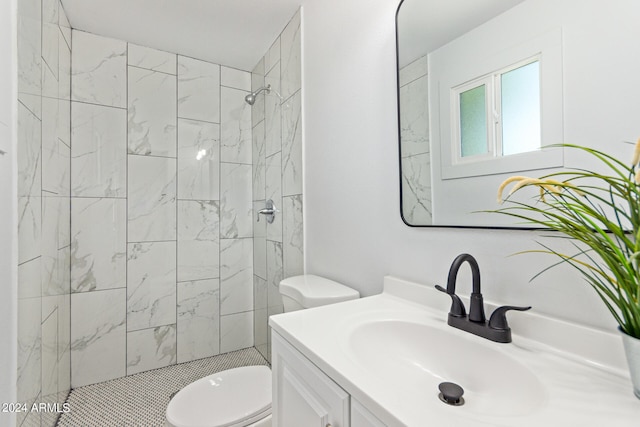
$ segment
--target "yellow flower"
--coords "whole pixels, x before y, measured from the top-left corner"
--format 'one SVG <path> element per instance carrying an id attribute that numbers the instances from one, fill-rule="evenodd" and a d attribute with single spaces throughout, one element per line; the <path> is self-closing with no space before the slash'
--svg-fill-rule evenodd
<path id="1" fill-rule="evenodd" d="M 567 187 L 574 191 L 575 191 L 575 193 L 581 196 L 585 196 L 584 192 L 580 191 L 576 186 L 571 183 L 567 181 L 561 181 L 550 179 L 544 179 L 545 183 L 551 184 L 555 186 L 555 190 L 549 190 L 554 193 L 558 194 L 560 193 L 562 188 L 566 188 Z"/>
<path id="2" fill-rule="evenodd" d="M 569 187 L 581 196 L 585 194 L 580 191 L 572 184 L 567 182 L 563 182 L 549 178 L 544 179 L 534 178 L 523 176 L 512 176 L 501 183 L 498 189 L 497 200 L 499 204 L 503 204 L 503 193 L 507 185 L 513 182 L 517 182 L 509 192 L 507 198 L 524 186 L 533 185 L 538 186 L 540 190 L 540 197 L 543 202 L 544 200 L 545 191 L 556 194 L 560 194 L 563 188 Z M 640 175 L 637 176 L 640 180 Z"/>
<path id="3" fill-rule="evenodd" d="M 498 189 L 497 200 L 498 203 L 501 204 L 503 203 L 502 195 L 507 185 L 515 181 L 519 181 L 529 179 L 531 178 L 524 176 L 513 176 L 506 179 L 506 180 L 502 182 Z"/>
<path id="4" fill-rule="evenodd" d="M 632 166 L 635 167 L 640 161 L 640 137 L 637 141 L 632 159 Z"/>

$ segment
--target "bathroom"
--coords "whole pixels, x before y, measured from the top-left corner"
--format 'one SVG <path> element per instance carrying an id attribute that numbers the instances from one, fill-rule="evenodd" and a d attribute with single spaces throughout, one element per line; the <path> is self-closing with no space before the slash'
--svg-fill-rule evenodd
<path id="1" fill-rule="evenodd" d="M 254 346 L 264 357 L 270 353 L 266 316 L 279 312 L 276 288 L 280 278 L 303 273 L 320 275 L 352 287 L 365 297 L 381 293 L 384 276 L 393 275 L 418 283 L 443 283 L 452 260 L 463 251 L 473 254 L 481 265 L 485 298 L 504 303 L 534 307 L 536 312 L 590 327 L 613 330 L 616 324 L 596 296 L 570 268 L 556 268 L 531 284 L 528 280 L 550 263 L 543 255 L 510 256 L 531 247 L 544 233 L 527 230 L 499 230 L 483 228 L 409 227 L 401 219 L 398 156 L 395 17 L 399 2 L 351 0 L 295 1 L 282 1 L 281 24 L 249 66 L 237 67 L 192 52 L 145 42 L 143 31 L 131 33 L 130 41 L 104 28 L 100 35 L 120 46 L 133 45 L 177 52 L 173 72 L 156 71 L 124 62 L 121 66 L 161 73 L 177 93 L 171 117 L 223 126 L 224 106 L 218 110 L 219 118 L 204 119 L 180 113 L 180 61 L 199 60 L 220 67 L 220 99 L 238 101 L 227 112 L 240 126 L 227 128 L 245 144 L 244 160 L 221 158 L 218 168 L 244 172 L 230 180 L 248 192 L 243 199 L 235 192 L 226 199 L 243 217 L 235 224 L 222 214 L 223 181 L 217 195 L 199 199 L 199 206 L 209 206 L 218 217 L 220 234 L 211 238 L 220 261 L 216 272 L 203 280 L 219 279 L 212 287 L 215 298 L 225 299 L 224 277 L 234 280 L 240 278 L 222 265 L 232 265 L 243 278 L 243 293 L 227 298 L 234 306 L 210 323 L 219 329 L 218 347 L 206 350 L 213 354 Z M 174 240 L 179 248 L 181 201 L 186 202 L 178 190 L 171 238 L 127 238 L 127 234 L 94 236 L 96 240 L 109 239 L 121 249 L 117 275 L 122 283 L 103 290 L 82 291 L 73 287 L 74 275 L 60 279 L 69 285 L 69 292 L 54 292 L 54 298 L 43 290 L 22 288 L 20 284 L 26 262 L 38 257 L 20 254 L 17 228 L 19 205 L 19 153 L 8 167 L 8 155 L 2 156 L 2 187 L 0 281 L 4 284 L 0 320 L 6 329 L 0 357 L 1 376 L 0 402 L 17 402 L 23 398 L 19 377 L 24 361 L 23 345 L 41 354 L 33 365 L 34 387 L 27 391 L 28 399 L 43 397 L 55 386 L 58 400 L 64 401 L 65 391 L 74 386 L 72 342 L 75 330 L 96 316 L 98 307 L 120 310 L 115 316 L 127 318 L 127 306 L 113 301 L 125 301 L 128 282 L 135 280 L 135 270 L 122 268 L 135 244 Z M 42 58 L 48 58 L 47 31 L 58 31 L 56 80 L 62 81 L 63 63 L 82 51 L 83 43 L 67 45 L 69 56 L 63 62 L 65 35 L 83 31 L 73 21 L 74 9 L 79 16 L 83 2 L 61 1 L 56 25 L 47 25 L 44 5 L 55 2 L 16 0 L 2 4 L 2 43 L 2 72 L 0 118 L 3 133 L 18 141 L 19 98 L 25 108 L 34 97 L 20 97 L 20 48 L 18 29 L 42 19 Z M 634 141 L 640 132 L 631 117 L 638 117 L 637 87 L 628 87 L 624 97 L 598 86 L 578 100 L 566 100 L 564 137 L 570 142 Z M 77 386 L 136 372 L 135 359 L 107 357 L 116 346 L 123 355 L 136 350 L 133 343 L 156 340 L 155 334 L 177 340 L 180 311 L 171 318 L 137 328 L 121 323 L 116 342 L 94 352 L 88 373 L 100 375 L 93 366 L 109 368 L 108 376 L 77 382 Z M 31 111 L 36 121 L 54 98 L 58 106 L 58 120 L 72 122 L 58 141 L 58 149 L 68 149 L 70 159 L 70 197 L 50 197 L 69 204 L 69 229 L 61 233 L 53 260 L 72 258 L 74 191 L 73 145 L 66 138 L 73 139 L 73 76 L 70 85 L 51 96 L 40 92 L 42 111 Z M 268 132 L 267 117 L 255 117 L 261 102 L 272 102 L 279 117 L 281 148 L 266 148 L 263 166 L 252 161 L 254 143 L 242 132 Z M 614 5 L 593 1 L 584 9 L 576 1 L 544 2 L 542 7 L 582 11 L 604 8 L 614 16 L 639 12 L 633 1 L 618 2 Z M 277 225 L 269 227 L 263 217 L 256 223 L 256 213 L 268 198 L 282 201 Z M 29 425 L 25 419 L 39 417 L 35 425 L 52 425 L 52 414 L 1 414 L 2 425 Z M 259 94 L 253 108 L 244 103 L 244 95 L 268 83 L 272 67 L 279 67 L 272 92 Z M 141 371 L 170 363 L 179 363 L 197 355 L 180 357 L 180 338 L 172 356 L 157 359 L 139 358 L 150 362 Z M 130 187 L 128 196 L 90 196 L 119 204 L 117 213 L 126 219 L 132 196 Z M 75 101 L 110 108 L 131 122 L 126 96 L 117 107 L 100 102 Z M 172 159 L 180 187 L 180 148 L 174 153 L 149 155 L 154 159 Z M 264 167 L 264 193 L 255 196 L 251 174 Z M 227 244 L 244 263 L 222 263 L 223 246 Z M 43 157 L 42 193 L 57 193 L 65 188 L 49 188 Z M 120 164 L 131 167 L 141 153 L 125 153 Z M 270 170 L 281 185 L 272 195 L 267 190 Z M 299 54 L 288 62 L 284 47 L 298 43 Z M 111 291 L 108 302 L 80 300 Z M 272 61 L 271 49 L 276 39 L 280 45 L 279 60 Z M 46 384 L 39 375 L 55 371 L 60 376 Z M 285 163 L 287 146 L 301 164 Z M 624 34 L 637 39 L 637 29 L 624 26 Z M 152 179 L 137 192 L 155 191 Z M 4 136 L 0 151 L 14 152 Z M 595 99 L 601 106 L 585 112 L 579 105 L 593 105 Z M 62 347 L 55 359 L 46 355 L 55 346 Z M 23 5 L 31 6 L 33 15 L 21 16 Z M 297 68 L 299 73 L 289 84 L 283 81 Z M 46 195 L 42 197 L 43 221 L 46 217 Z M 123 87 L 131 93 L 131 73 Z M 64 10 L 70 23 L 59 25 Z M 172 131 L 179 142 L 181 125 Z M 203 255 L 208 244 L 193 250 Z M 171 258 L 163 247 L 156 254 Z M 71 319 L 70 329 L 64 329 L 64 319 Z M 107 365 L 117 362 L 116 375 Z M 88 59 L 95 48 L 90 46 L 85 53 Z M 639 75 L 633 63 L 628 73 Z M 254 295 L 254 282 L 263 291 Z M 246 8 L 265 6 L 247 2 Z M 70 111 L 66 120 L 60 112 Z M 226 327 L 236 332 L 225 335 Z M 188 278 L 177 283 L 199 280 Z"/>

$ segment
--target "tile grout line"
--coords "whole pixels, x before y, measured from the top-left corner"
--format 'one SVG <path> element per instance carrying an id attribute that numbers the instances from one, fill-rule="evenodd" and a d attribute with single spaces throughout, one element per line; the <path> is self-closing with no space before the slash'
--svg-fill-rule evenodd
<path id="1" fill-rule="evenodd" d="M 72 220 L 73 210 L 73 138 L 73 107 L 72 101 L 73 95 L 73 55 L 72 44 L 73 30 L 69 29 L 70 40 L 65 40 L 69 47 L 69 97 L 68 101 L 69 115 L 69 161 L 68 165 L 69 169 L 69 179 L 68 177 L 69 191 L 68 195 L 69 201 L 69 235 L 70 249 L 69 272 L 69 295 L 68 299 L 69 307 L 69 375 L 69 391 L 67 395 L 67 399 L 71 392 L 71 386 L 73 382 L 72 359 L 72 350 L 73 338 L 72 330 L 73 326 L 72 317 L 73 313 L 72 304 L 73 263 L 71 258 L 73 251 L 73 224 Z M 68 18 L 63 8 L 63 12 L 68 23 Z"/>
<path id="2" fill-rule="evenodd" d="M 40 94 L 39 98 L 41 117 L 39 128 L 40 140 L 39 154 L 40 158 L 40 221 L 40 234 L 39 251 L 41 258 L 41 268 L 44 263 L 44 255 L 42 249 L 42 240 L 44 219 L 42 214 L 44 205 L 43 202 L 44 197 L 43 192 L 43 165 L 44 161 L 43 142 L 43 120 L 44 116 L 43 105 L 43 85 L 44 81 L 43 76 L 45 74 L 42 70 L 44 60 L 42 57 L 43 50 L 42 48 L 44 35 L 42 29 L 44 21 L 43 16 L 43 9 L 44 7 L 41 1 L 40 6 L 40 54 L 38 59 L 41 68 L 40 81 Z M 44 398 L 42 384 L 42 350 L 43 346 L 42 327 L 42 302 L 43 298 L 42 283 L 42 267 L 39 273 L 39 303 L 40 309 L 37 317 L 39 317 L 40 353 L 40 361 L 39 372 L 40 376 L 39 391 L 40 401 Z M 29 418 L 25 417 L 23 424 Z M 40 415 L 40 423 L 42 420 L 42 415 Z"/>
<path id="3" fill-rule="evenodd" d="M 217 155 L 219 160 L 218 175 L 218 197 L 220 201 L 218 212 L 218 234 L 219 238 L 218 249 L 218 266 L 220 279 L 218 285 L 218 341 L 218 354 L 220 354 L 222 350 L 222 294 L 222 290 L 223 278 L 221 273 L 222 271 L 222 255 L 221 244 L 223 239 L 222 232 L 222 187 L 222 162 L 221 160 L 222 150 L 222 93 L 221 86 L 222 80 L 221 76 L 222 72 L 221 68 L 219 68 L 218 81 L 218 120 L 220 124 L 218 127 L 218 151 Z"/>
<path id="4" fill-rule="evenodd" d="M 176 233 L 176 243 L 175 250 L 176 266 L 175 277 L 176 281 L 175 288 L 175 362 L 178 363 L 179 347 L 179 329 L 178 325 L 179 319 L 179 311 L 178 307 L 179 303 L 179 252 L 180 248 L 179 241 L 179 204 L 180 199 L 178 194 L 179 190 L 179 146 L 180 124 L 178 111 L 179 105 L 179 89 L 178 66 L 179 55 L 176 55 L 175 94 L 175 108 L 176 120 L 175 124 L 176 128 L 175 142 L 176 148 L 176 173 L 175 177 L 176 187 L 175 197 L 176 213 L 176 223 L 175 227 Z"/>
<path id="5" fill-rule="evenodd" d="M 128 322 L 129 304 L 129 223 L 129 178 L 129 114 L 129 70 L 128 66 L 129 62 L 129 43 L 126 43 L 127 57 L 125 67 L 125 72 L 126 80 L 125 84 L 126 90 L 126 122 L 125 147 L 126 163 L 125 167 L 126 173 L 125 183 L 126 205 L 126 209 L 125 234 L 126 238 L 125 259 L 125 304 L 124 323 L 125 329 L 124 333 L 125 337 L 124 359 L 125 369 L 124 376 L 128 376 L 128 362 L 129 340 L 129 326 Z"/>

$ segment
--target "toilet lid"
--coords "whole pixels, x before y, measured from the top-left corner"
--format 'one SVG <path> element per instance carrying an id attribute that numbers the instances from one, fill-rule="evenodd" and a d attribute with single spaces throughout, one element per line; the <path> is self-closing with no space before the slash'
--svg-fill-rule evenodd
<path id="1" fill-rule="evenodd" d="M 271 410 L 271 370 L 266 366 L 248 366 L 224 371 L 205 377 L 190 384 L 178 392 L 171 400 L 166 411 L 166 417 L 168 422 L 177 427 L 227 427 L 243 425 L 245 421 L 256 421 L 270 414 Z"/>
<path id="2" fill-rule="evenodd" d="M 346 286 L 323 277 L 312 275 L 301 275 L 286 278 L 281 281 L 279 285 L 279 292 L 283 295 L 291 298 L 298 302 L 305 308 L 309 308 L 346 301 L 359 298 L 359 292 Z"/>

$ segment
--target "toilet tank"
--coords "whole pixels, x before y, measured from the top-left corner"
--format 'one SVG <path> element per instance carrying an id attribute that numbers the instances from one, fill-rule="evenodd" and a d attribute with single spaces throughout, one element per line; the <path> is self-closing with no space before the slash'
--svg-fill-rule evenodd
<path id="1" fill-rule="evenodd" d="M 359 292 L 340 283 L 315 275 L 301 275 L 287 278 L 280 281 L 279 290 L 282 296 L 285 312 L 293 311 L 346 301 L 359 298 Z"/>

